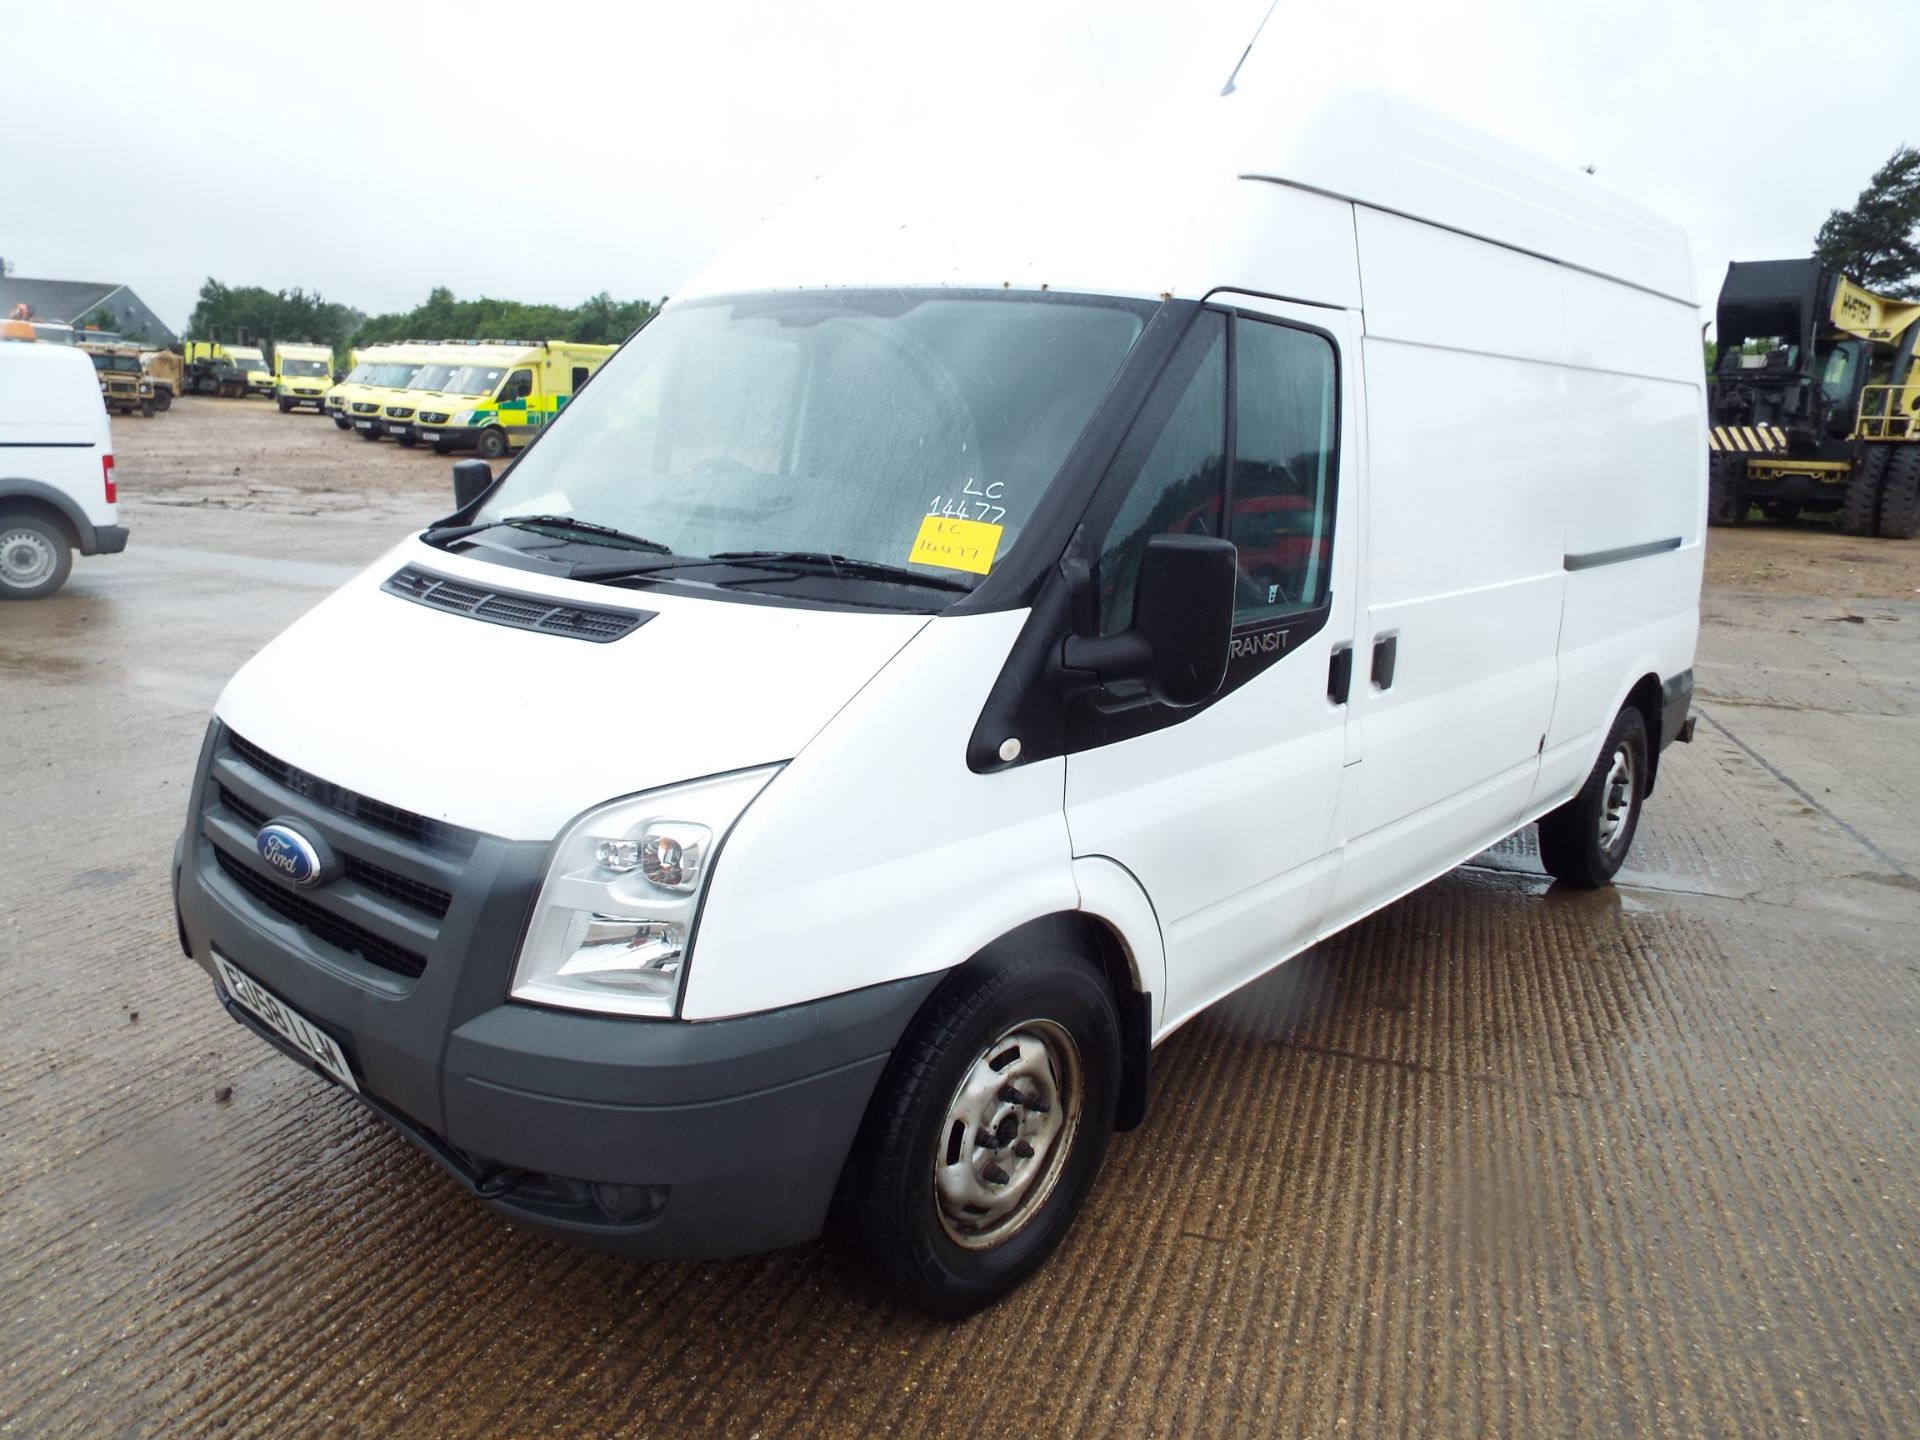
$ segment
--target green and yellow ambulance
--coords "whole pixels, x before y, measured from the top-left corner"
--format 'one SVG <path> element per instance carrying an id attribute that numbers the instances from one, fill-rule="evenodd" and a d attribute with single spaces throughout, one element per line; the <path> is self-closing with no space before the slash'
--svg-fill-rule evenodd
<path id="1" fill-rule="evenodd" d="M 552 419 L 617 347 L 563 342 L 455 342 L 462 361 L 444 383 L 436 399 L 415 406 L 414 440 L 431 444 L 439 454 L 472 449 L 489 458 L 501 458 L 538 435 L 540 427 Z"/>

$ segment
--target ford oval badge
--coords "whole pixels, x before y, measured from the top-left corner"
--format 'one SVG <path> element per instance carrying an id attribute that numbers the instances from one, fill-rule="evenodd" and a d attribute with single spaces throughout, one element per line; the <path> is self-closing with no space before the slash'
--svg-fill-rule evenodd
<path id="1" fill-rule="evenodd" d="M 275 822 L 262 827 L 256 834 L 256 843 L 259 854 L 276 873 L 297 885 L 310 886 L 317 884 L 322 877 L 323 861 L 319 851 L 311 840 L 286 824 Z"/>

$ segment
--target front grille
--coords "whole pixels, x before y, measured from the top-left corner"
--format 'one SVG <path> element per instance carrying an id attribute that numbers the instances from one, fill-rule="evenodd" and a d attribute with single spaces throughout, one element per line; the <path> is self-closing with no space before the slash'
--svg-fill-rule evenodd
<path id="1" fill-rule="evenodd" d="M 396 572 L 382 587 L 386 592 L 422 605 L 507 626 L 602 643 L 618 640 L 655 617 L 653 612 L 567 605 L 539 596 L 493 590 L 462 583 L 410 565 Z"/>
<path id="2" fill-rule="evenodd" d="M 247 867 L 216 845 L 214 853 L 221 870 L 256 902 L 336 948 L 359 955 L 370 964 L 414 979 L 424 973 L 427 957 L 396 944 L 334 914 L 287 887 Z"/>
<path id="3" fill-rule="evenodd" d="M 328 809 L 436 851 L 464 857 L 472 851 L 477 838 L 474 832 L 366 797 L 294 767 L 229 731 L 226 739 L 233 755 L 286 789 Z"/>
<path id="4" fill-rule="evenodd" d="M 444 918 L 451 905 L 452 897 L 446 890 L 423 883 L 352 855 L 344 857 L 344 871 L 347 878 L 436 919 Z M 271 817 L 246 801 L 222 784 L 218 789 L 221 805 L 255 831 L 268 823 Z"/>
<path id="5" fill-rule="evenodd" d="M 411 418 L 414 412 L 412 408 L 394 407 L 388 407 L 385 413 L 389 418 L 402 419 Z"/>
<path id="6" fill-rule="evenodd" d="M 437 425 L 447 423 L 450 418 L 449 413 L 422 411 L 419 417 L 423 423 Z"/>
<path id="7" fill-rule="evenodd" d="M 380 408 L 377 402 L 354 402 L 350 408 L 357 414 L 370 415 L 377 414 Z"/>

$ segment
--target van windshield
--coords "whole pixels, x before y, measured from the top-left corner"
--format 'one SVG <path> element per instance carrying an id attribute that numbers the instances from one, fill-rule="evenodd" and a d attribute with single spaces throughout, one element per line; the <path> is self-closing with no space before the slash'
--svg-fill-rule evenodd
<path id="1" fill-rule="evenodd" d="M 478 365 L 466 365 L 455 370 L 442 388 L 445 393 L 472 396 L 491 395 L 497 387 L 504 372 L 504 368 Z"/>
<path id="2" fill-rule="evenodd" d="M 421 366 L 416 362 L 390 362 L 376 366 L 364 382 L 368 385 L 385 388 L 405 388 Z"/>
<path id="3" fill-rule="evenodd" d="M 805 552 L 973 581 L 1012 547 L 1153 311 L 1151 303 L 1054 293 L 895 291 L 795 292 L 692 303 L 663 312 L 609 361 L 520 459 L 478 517 L 484 523 L 526 514 L 567 515 L 659 542 L 677 557 L 752 552 Z"/>
<path id="4" fill-rule="evenodd" d="M 442 389 L 445 381 L 455 368 L 447 365 L 425 365 L 420 368 L 407 384 L 405 388 L 419 390 L 431 390 L 436 391 Z"/>
<path id="5" fill-rule="evenodd" d="M 328 368 L 325 361 L 310 359 L 289 359 L 283 358 L 281 362 L 281 373 L 288 376 L 305 377 L 314 377 L 326 375 Z"/>

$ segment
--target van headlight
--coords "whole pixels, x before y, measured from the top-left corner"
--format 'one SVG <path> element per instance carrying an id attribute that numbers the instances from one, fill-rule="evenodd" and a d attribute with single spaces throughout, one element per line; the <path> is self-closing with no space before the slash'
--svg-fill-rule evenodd
<path id="1" fill-rule="evenodd" d="M 450 423 L 457 427 L 470 425 L 474 420 L 476 411 L 471 410 L 462 410 L 452 415 Z"/>
<path id="2" fill-rule="evenodd" d="M 775 765 L 678 785 L 609 803 L 578 818 L 557 841 L 509 990 L 513 1000 L 616 1014 L 671 1017 L 678 1005 L 698 907 L 718 849 L 734 823 L 781 767 Z"/>

